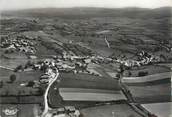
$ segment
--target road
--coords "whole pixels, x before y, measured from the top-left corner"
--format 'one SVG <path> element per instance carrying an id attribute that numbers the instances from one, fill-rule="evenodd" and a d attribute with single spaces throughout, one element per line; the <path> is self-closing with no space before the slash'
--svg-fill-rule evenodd
<path id="1" fill-rule="evenodd" d="M 57 79 L 59 75 L 59 73 L 57 69 L 56 72 L 54 76 L 50 76 L 53 78 L 50 78 L 47 88 L 44 95 L 44 110 L 41 117 L 46 117 L 48 113 L 48 111 L 50 108 L 48 104 L 48 93 L 51 86 Z"/>

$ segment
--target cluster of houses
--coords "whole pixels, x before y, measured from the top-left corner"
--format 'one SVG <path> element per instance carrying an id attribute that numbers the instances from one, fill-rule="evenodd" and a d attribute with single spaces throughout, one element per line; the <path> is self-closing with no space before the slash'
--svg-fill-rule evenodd
<path id="1" fill-rule="evenodd" d="M 108 58 L 104 58 L 100 56 L 78 56 L 72 55 L 65 53 L 64 52 L 62 56 L 52 56 L 51 58 L 35 62 L 28 61 L 24 66 L 22 65 L 17 66 L 15 70 L 13 71 L 18 72 L 34 70 L 40 70 L 44 72 L 49 68 L 56 68 L 60 71 L 58 72 L 69 73 L 75 73 L 73 74 L 82 73 L 89 74 L 99 76 L 101 76 L 101 74 L 100 74 L 93 68 L 89 67 L 93 64 L 97 64 L 106 63 L 112 62 L 112 59 Z M 49 77 L 46 73 L 45 78 L 48 77 Z"/>
<path id="2" fill-rule="evenodd" d="M 160 62 L 160 57 L 159 56 L 155 56 L 148 53 L 144 51 L 141 51 L 138 55 L 138 60 L 128 59 L 127 60 L 117 59 L 115 61 L 120 63 L 128 67 L 139 66 L 137 67 L 144 65 L 146 65 L 152 63 Z"/>
<path id="3" fill-rule="evenodd" d="M 51 58 L 40 61 L 36 62 L 38 63 L 34 63 L 31 65 L 25 65 L 25 69 L 24 67 L 22 71 L 33 70 L 40 70 L 46 72 L 47 69 L 53 67 L 58 69 L 60 71 L 58 72 L 69 73 L 75 73 L 73 74 L 82 73 L 89 74 L 98 76 L 102 76 L 101 74 L 97 72 L 94 68 L 90 68 L 91 65 L 96 64 L 98 65 L 103 64 L 118 63 L 128 67 L 138 66 L 146 65 L 152 62 L 157 62 L 160 60 L 154 56 L 144 52 L 139 53 L 139 60 L 129 59 L 124 60 L 116 58 L 118 59 L 116 59 L 108 58 L 96 55 L 94 56 L 78 56 L 67 54 L 65 51 L 62 56 L 54 56 Z M 49 76 L 48 74 L 52 72 L 48 72 L 47 74 L 44 74 L 42 81 L 48 78 Z M 22 68 L 21 66 L 20 68 Z M 19 69 L 18 71 L 20 71 Z"/>
<path id="4" fill-rule="evenodd" d="M 7 53 L 11 53 L 17 51 L 27 53 L 34 54 L 35 52 L 34 43 L 30 40 L 26 39 L 22 37 L 22 38 L 19 36 L 18 36 L 14 38 L 7 38 L 9 37 L 3 38 L 2 37 L 1 44 L 1 48 L 5 48 L 5 52 Z"/>
<path id="5" fill-rule="evenodd" d="M 88 66 L 92 61 L 91 62 L 91 58 L 87 57 L 73 56 L 72 56 L 63 56 L 63 58 L 59 59 L 60 58 L 47 59 L 43 61 L 37 63 L 33 65 L 33 69 L 38 70 L 36 69 L 42 70 L 46 70 L 48 68 L 54 67 L 58 69 L 61 72 L 67 72 L 65 73 L 71 72 L 75 74 L 78 73 L 85 73 L 90 74 L 97 75 L 99 74 L 93 73 L 90 69 L 89 71 Z"/>
<path id="6" fill-rule="evenodd" d="M 63 108 L 52 109 L 50 112 L 52 115 L 52 117 L 80 117 L 81 114 L 80 111 L 73 106 L 66 106 Z"/>
<path id="7" fill-rule="evenodd" d="M 55 76 L 55 74 L 51 68 L 47 68 L 45 72 L 40 78 L 39 82 L 42 84 L 46 84 L 50 82 L 52 77 L 53 79 Z"/>

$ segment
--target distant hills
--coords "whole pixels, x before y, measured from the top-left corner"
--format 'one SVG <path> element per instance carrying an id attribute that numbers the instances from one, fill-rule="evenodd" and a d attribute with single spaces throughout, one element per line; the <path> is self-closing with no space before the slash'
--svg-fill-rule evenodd
<path id="1" fill-rule="evenodd" d="M 41 8 L 29 9 L 10 11 L 4 11 L 1 13 L 3 17 L 4 16 L 20 16 L 39 17 L 53 17 L 72 18 L 80 18 L 99 17 L 120 17 L 137 18 L 158 18 L 171 17 L 172 15 L 172 7 L 165 7 L 153 9 L 139 8 L 134 7 L 122 8 L 113 8 L 115 9 L 107 8 L 102 8 L 84 7 L 78 7 L 74 8 Z"/>

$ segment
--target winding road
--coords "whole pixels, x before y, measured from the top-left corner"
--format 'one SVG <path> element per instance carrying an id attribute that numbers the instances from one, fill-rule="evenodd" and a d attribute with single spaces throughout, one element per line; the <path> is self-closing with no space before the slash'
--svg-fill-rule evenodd
<path id="1" fill-rule="evenodd" d="M 51 86 L 57 79 L 59 75 L 59 73 L 57 69 L 55 75 L 52 75 L 50 79 L 49 78 L 49 82 L 46 90 L 44 94 L 44 110 L 41 117 L 47 117 L 48 111 L 50 108 L 48 104 L 48 93 Z"/>

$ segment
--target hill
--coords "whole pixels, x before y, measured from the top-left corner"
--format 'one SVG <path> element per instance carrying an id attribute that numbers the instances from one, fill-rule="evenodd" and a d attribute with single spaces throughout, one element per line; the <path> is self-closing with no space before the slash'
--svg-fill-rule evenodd
<path id="1" fill-rule="evenodd" d="M 138 8 L 131 7 L 127 8 L 101 8 L 83 7 L 77 7 L 75 8 L 41 8 L 29 9 L 10 11 L 3 11 L 2 14 L 3 15 L 23 16 L 42 17 L 53 17 L 72 18 L 79 18 L 98 17 L 120 17 L 137 18 L 153 18 L 170 17 L 171 15 L 171 9 L 170 7 L 166 7 L 154 9 Z"/>

